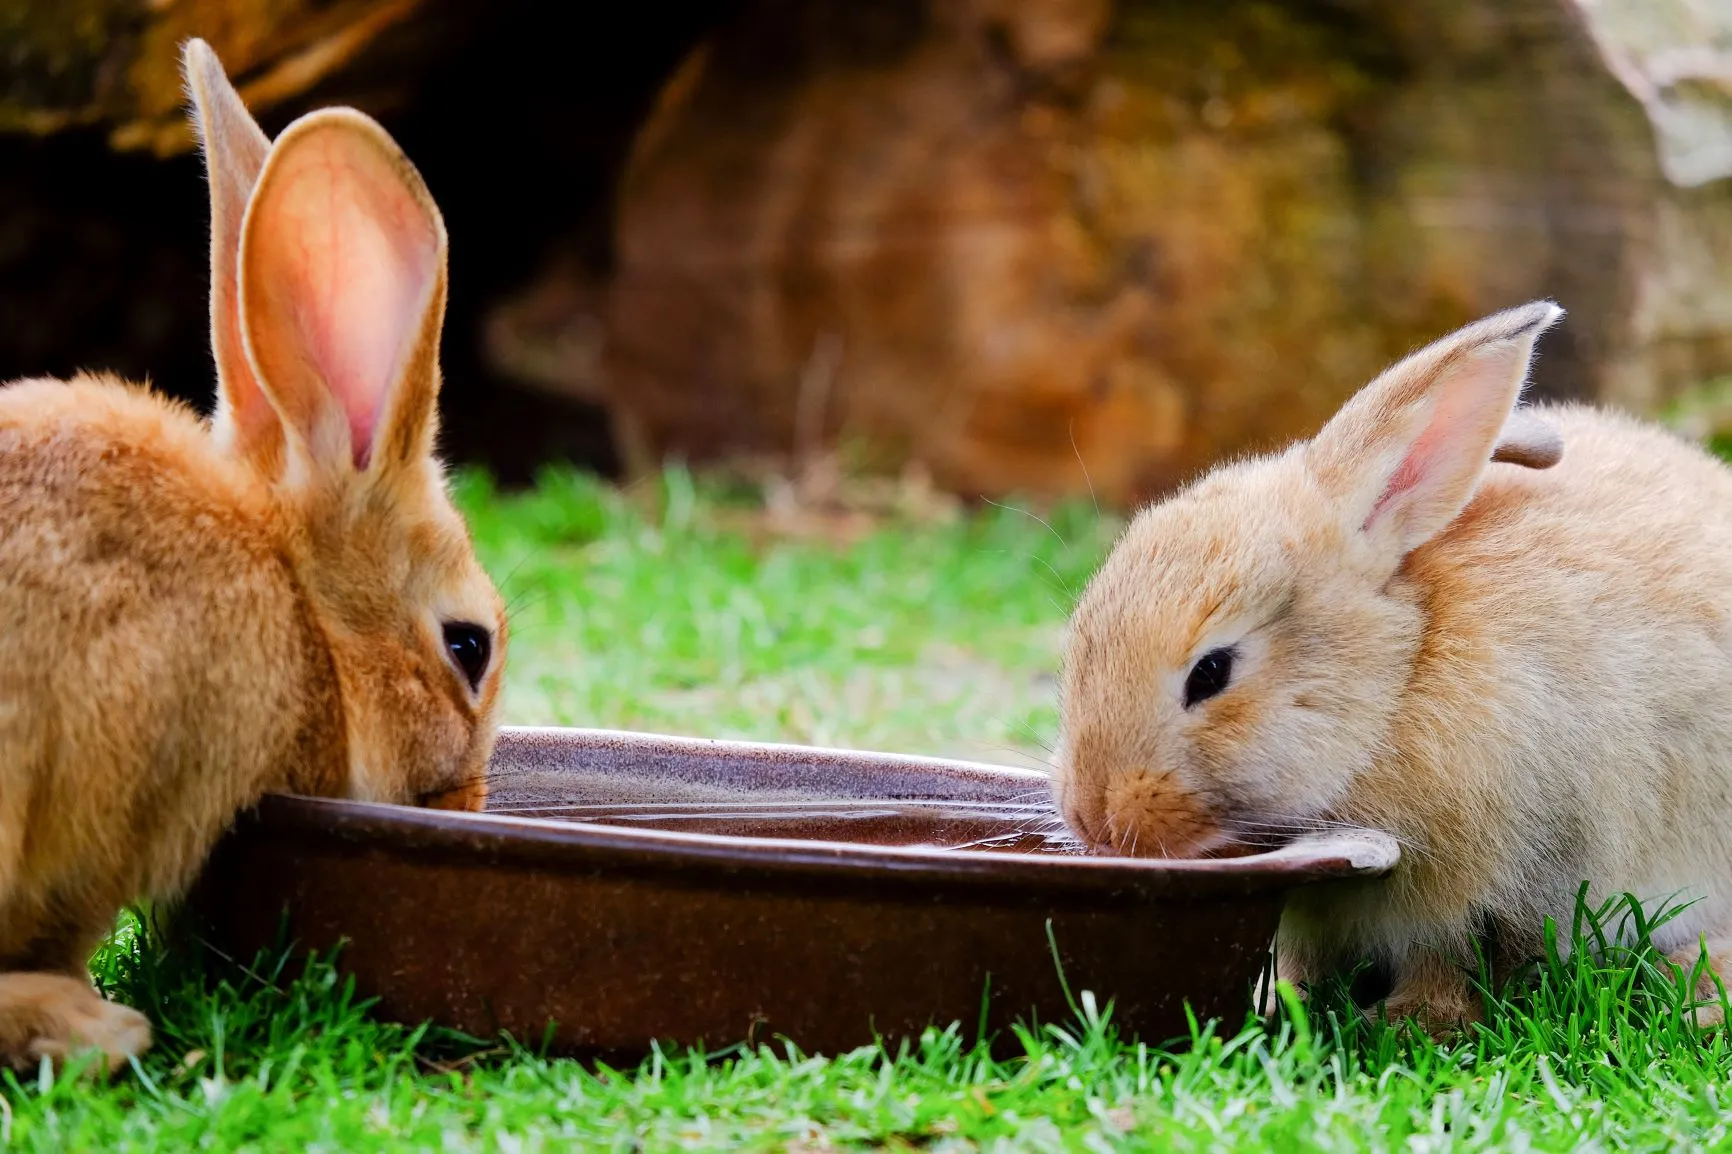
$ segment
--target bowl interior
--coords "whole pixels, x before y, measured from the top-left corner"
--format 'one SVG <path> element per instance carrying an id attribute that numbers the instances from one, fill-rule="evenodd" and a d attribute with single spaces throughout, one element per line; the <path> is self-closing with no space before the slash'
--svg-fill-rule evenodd
<path id="1" fill-rule="evenodd" d="M 554 731 L 508 730 L 502 734 L 492 762 L 488 813 L 605 826 L 783 841 L 824 841 L 913 848 L 1078 855 L 1086 849 L 1067 829 L 1052 804 L 1048 779 L 1041 774 L 930 759 L 900 758 L 747 743 L 593 736 L 581 745 Z"/>
<path id="2" fill-rule="evenodd" d="M 777 800 L 671 801 L 623 803 L 586 802 L 558 804 L 490 805 L 488 812 L 609 826 L 773 840 L 820 841 L 930 849 L 1079 855 L 1088 852 L 1049 807 L 933 800 L 857 799 L 792 799 Z"/>

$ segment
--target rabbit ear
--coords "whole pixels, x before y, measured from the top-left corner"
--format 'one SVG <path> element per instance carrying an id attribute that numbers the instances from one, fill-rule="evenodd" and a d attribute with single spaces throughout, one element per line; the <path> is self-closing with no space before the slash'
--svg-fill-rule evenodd
<path id="1" fill-rule="evenodd" d="M 247 203 L 271 145 L 268 138 L 250 116 L 209 45 L 196 37 L 185 44 L 181 62 L 192 105 L 192 118 L 204 151 L 211 202 L 211 341 L 219 381 L 214 423 L 219 439 L 241 453 L 274 463 L 280 451 L 282 437 L 277 414 L 258 385 L 246 355 L 238 314 L 237 265 L 240 236 Z"/>
<path id="2" fill-rule="evenodd" d="M 282 416 L 292 456 L 328 475 L 418 462 L 430 451 L 438 383 L 437 351 L 445 301 L 446 235 L 440 215 L 418 173 L 379 124 L 357 111 L 338 108 L 313 112 L 291 125 L 277 140 L 260 176 L 244 223 L 239 262 L 242 327 L 254 372 Z"/>
<path id="3" fill-rule="evenodd" d="M 1485 318 L 1422 349 L 1391 368 L 1351 399 L 1305 450 L 1309 464 L 1323 486 L 1340 501 L 1353 529 L 1368 534 L 1398 559 L 1445 528 L 1470 501 L 1518 401 L 1538 335 L 1563 315 L 1551 302 L 1535 302 Z"/>

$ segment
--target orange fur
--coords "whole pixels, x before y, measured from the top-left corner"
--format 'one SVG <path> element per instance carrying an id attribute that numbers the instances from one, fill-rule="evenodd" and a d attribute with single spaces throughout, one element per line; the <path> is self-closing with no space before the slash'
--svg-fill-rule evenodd
<path id="1" fill-rule="evenodd" d="M 445 269 L 444 227 L 420 179 L 378 125 L 347 109 L 310 113 L 267 147 L 206 47 L 191 41 L 186 62 L 210 166 L 213 203 L 213 341 L 219 365 L 219 406 L 209 425 L 185 407 L 108 377 L 19 381 L 0 390 L 0 647 L 0 971 L 0 1060 L 23 1066 L 95 1046 L 111 1065 L 149 1045 L 144 1019 L 94 995 L 84 961 L 126 901 L 177 895 L 234 816 L 270 790 L 479 809 L 506 640 L 500 599 L 478 564 L 432 452 Z M 317 335 L 299 326 L 310 304 L 296 295 L 331 291 L 329 283 L 279 290 L 267 311 L 248 296 L 280 250 L 308 260 L 351 249 L 378 229 L 401 229 L 412 243 L 378 257 Z M 491 637 L 491 659 L 475 686 L 446 649 L 447 623 L 478 626 Z M 352 206 L 338 227 L 310 227 L 299 203 Z M 287 188 L 271 174 L 303 168 L 308 140 L 317 142 L 316 175 Z M 358 372 L 331 350 L 398 350 L 364 359 Z M 370 308 L 369 291 L 407 303 L 391 316 Z"/>
<path id="2" fill-rule="evenodd" d="M 1303 892 L 1289 905 L 1278 945 L 1288 977 L 1304 978 L 1360 958 L 1382 961 L 1396 973 L 1390 1012 L 1418 1014 L 1436 1029 L 1471 1013 L 1463 975 L 1437 959 L 1471 962 L 1474 939 L 1489 928 L 1508 960 L 1532 951 L 1547 915 L 1569 924 L 1577 886 L 1698 902 L 1661 931 L 1661 948 L 1692 951 L 1697 937 L 1732 939 L 1732 838 L 1716 817 L 1732 808 L 1732 519 L 1732 470 L 1661 429 L 1582 407 L 1515 411 L 1534 341 L 1557 310 L 1533 304 L 1484 320 L 1415 354 L 1356 395 L 1311 443 L 1220 469 L 1137 517 L 1077 607 L 1066 661 L 1056 795 L 1077 831 L 1123 851 L 1205 853 L 1344 822 L 1386 829 L 1404 844 L 1403 862 L 1389 880 Z M 1219 695 L 1184 708 L 1183 681 L 1203 651 L 1234 647 L 1233 679 Z M 1153 776 L 1165 785 L 1134 804 L 1118 782 Z"/>
<path id="3" fill-rule="evenodd" d="M 125 1063 L 126 1059 L 149 1046 L 149 1021 L 138 1012 L 104 1001 L 85 980 L 60 975 L 35 973 L 0 974 L 0 1001 L 9 1011 L 0 1017 L 0 1053 L 15 1070 L 33 1069 L 43 1058 L 59 1063 L 83 1051 L 93 1051 L 98 1060 L 96 1067 L 105 1073 Z"/>

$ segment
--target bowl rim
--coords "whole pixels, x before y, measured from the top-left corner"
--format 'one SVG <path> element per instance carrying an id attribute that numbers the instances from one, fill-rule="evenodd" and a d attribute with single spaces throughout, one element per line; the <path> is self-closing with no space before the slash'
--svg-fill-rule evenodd
<path id="1" fill-rule="evenodd" d="M 564 872 L 673 873 L 749 878 L 957 884 L 1108 895 L 1117 890 L 1205 893 L 1286 888 L 1303 882 L 1386 876 L 1400 860 L 1397 842 L 1383 831 L 1347 829 L 1308 835 L 1268 852 L 1232 858 L 1166 859 L 1095 855 L 1031 854 L 831 841 L 752 837 L 609 825 L 498 813 L 437 810 L 375 802 L 270 794 L 257 807 L 252 823 L 263 832 L 370 846 L 390 851 L 424 853 Z M 795 762 L 897 767 L 982 781 L 1047 782 L 1043 772 L 973 762 L 787 744 L 676 737 L 614 730 L 549 727 L 500 727 L 504 742 L 597 751 L 780 759 Z"/>

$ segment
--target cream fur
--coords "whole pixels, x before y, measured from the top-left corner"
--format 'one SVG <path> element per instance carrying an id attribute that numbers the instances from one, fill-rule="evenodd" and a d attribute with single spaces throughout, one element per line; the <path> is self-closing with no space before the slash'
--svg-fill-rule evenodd
<path id="1" fill-rule="evenodd" d="M 1391 1014 L 1417 1012 L 1436 1029 L 1475 1013 L 1458 961 L 1471 961 L 1474 933 L 1493 926 L 1509 961 L 1535 948 L 1545 916 L 1568 926 L 1578 885 L 1698 903 L 1664 929 L 1660 946 L 1693 956 L 1699 934 L 1722 943 L 1732 926 L 1732 776 L 1732 469 L 1657 427 L 1584 407 L 1522 410 L 1530 438 L 1535 418 L 1561 434 L 1563 458 L 1549 469 L 1491 462 L 1497 431 L 1516 399 L 1534 337 L 1554 315 L 1538 304 L 1488 319 L 1417 354 L 1366 388 L 1314 441 L 1273 457 L 1230 465 L 1137 517 L 1080 602 L 1069 639 L 1056 792 L 1070 823 L 1101 846 L 1144 853 L 1238 852 L 1267 838 L 1341 822 L 1385 828 L 1404 844 L 1403 863 L 1388 881 L 1304 892 L 1289 907 L 1278 942 L 1286 976 L 1302 980 L 1359 957 L 1378 958 L 1395 968 Z M 1437 489 L 1414 499 L 1416 529 L 1360 521 L 1387 490 L 1402 454 L 1425 437 L 1468 474 L 1458 495 L 1439 465 Z M 1190 663 L 1212 647 L 1233 644 L 1240 652 L 1228 690 L 1187 710 L 1179 698 Z M 1507 359 L 1508 388 L 1492 387 Z"/>

